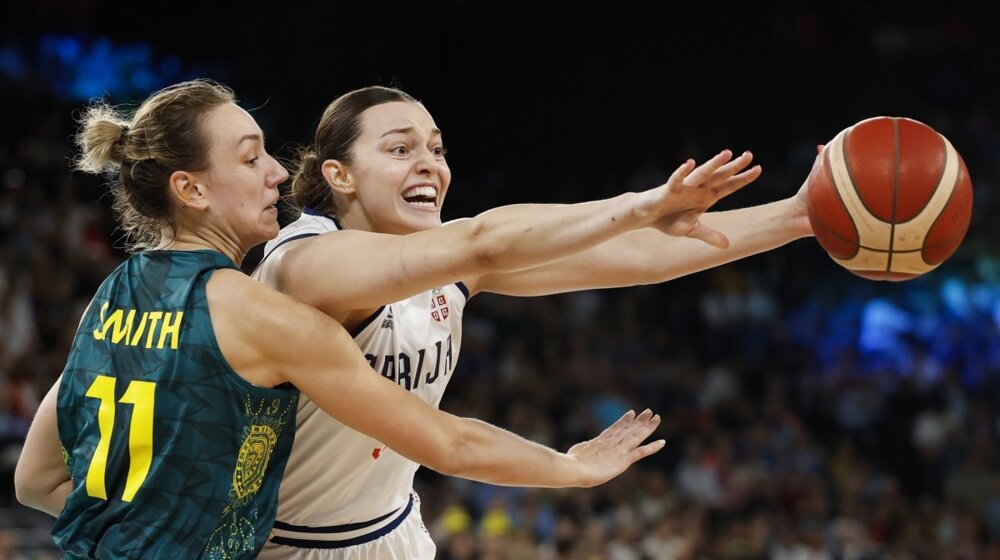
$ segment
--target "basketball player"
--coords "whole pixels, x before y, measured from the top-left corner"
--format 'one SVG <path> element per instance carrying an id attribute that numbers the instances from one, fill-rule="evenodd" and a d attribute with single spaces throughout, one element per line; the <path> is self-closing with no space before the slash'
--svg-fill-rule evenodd
<path id="1" fill-rule="evenodd" d="M 481 291 L 526 295 L 659 282 L 766 250 L 811 233 L 803 204 L 797 198 L 749 210 L 701 215 L 716 200 L 756 179 L 761 168 L 746 169 L 753 157 L 748 153 L 735 158 L 726 150 L 696 169 L 689 160 L 661 187 L 689 200 L 649 220 L 631 218 L 618 224 L 618 235 L 547 264 L 531 266 L 524 257 L 542 252 L 555 259 L 561 250 L 553 244 L 553 222 L 569 207 L 552 205 L 504 207 L 485 214 L 518 208 L 535 219 L 519 226 L 520 240 L 472 260 L 459 260 L 474 240 L 462 239 L 448 231 L 456 224 L 441 225 L 440 212 L 451 178 L 440 131 L 424 106 L 395 88 L 369 87 L 343 95 L 328 106 L 321 119 L 312 150 L 303 154 L 292 188 L 295 201 L 303 207 L 302 215 L 265 247 L 265 256 L 254 276 L 336 318 L 350 331 L 376 372 L 437 407 L 461 350 L 462 314 L 469 296 Z M 297 435 L 281 490 L 275 531 L 261 558 L 433 558 L 435 548 L 420 519 L 417 496 L 410 490 L 417 466 L 390 443 L 358 432 L 318 410 L 317 404 L 304 397 L 299 403 Z M 732 245 L 719 229 L 735 234 Z"/>
<path id="2" fill-rule="evenodd" d="M 614 477 L 635 461 L 662 448 L 663 440 L 640 446 L 660 421 L 652 412 L 628 413 L 598 437 L 559 453 L 482 422 L 444 414 L 372 370 L 344 329 L 333 319 L 247 278 L 236 267 L 250 248 L 277 235 L 277 185 L 288 177 L 286 170 L 265 151 L 263 134 L 253 118 L 236 104 L 231 90 L 210 81 L 180 83 L 150 96 L 129 120 L 107 105 L 92 106 L 82 120 L 80 170 L 113 172 L 115 204 L 139 251 L 117 268 L 102 284 L 80 322 L 63 374 L 46 396 L 32 426 L 14 476 L 18 498 L 26 504 L 57 516 L 52 535 L 67 558 L 250 558 L 256 556 L 273 524 L 279 482 L 292 442 L 299 388 L 317 408 L 410 458 L 442 472 L 500 484 L 550 486 L 593 486 Z M 583 225 L 555 245 L 594 235 L 641 207 L 581 208 L 566 215 Z M 483 237 L 504 243 L 507 224 L 484 218 L 476 226 Z"/>

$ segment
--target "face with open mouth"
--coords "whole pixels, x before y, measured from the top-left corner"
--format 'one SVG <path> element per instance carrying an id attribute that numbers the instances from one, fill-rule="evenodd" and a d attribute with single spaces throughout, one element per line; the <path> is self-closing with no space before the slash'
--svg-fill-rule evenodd
<path id="1" fill-rule="evenodd" d="M 383 233 L 404 234 L 441 226 L 441 208 L 452 176 L 446 161 L 442 135 L 431 116 L 421 104 L 409 102 L 390 102 L 371 107 L 362 114 L 362 131 L 352 148 L 352 160 L 347 167 L 349 183 L 347 208 L 339 212 L 349 228 L 360 228 Z"/>

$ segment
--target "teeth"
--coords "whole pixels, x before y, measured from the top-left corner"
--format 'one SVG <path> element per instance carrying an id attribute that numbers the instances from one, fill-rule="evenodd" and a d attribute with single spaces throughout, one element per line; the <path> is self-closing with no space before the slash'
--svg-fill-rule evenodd
<path id="1" fill-rule="evenodd" d="M 412 206 L 426 208 L 435 208 L 436 204 L 434 202 L 420 201 L 407 201 L 407 204 Z"/>
<path id="2" fill-rule="evenodd" d="M 436 188 L 429 186 L 416 186 L 418 187 L 413 187 L 404 191 L 402 196 L 405 198 L 416 197 L 423 197 L 436 198 L 438 193 Z"/>

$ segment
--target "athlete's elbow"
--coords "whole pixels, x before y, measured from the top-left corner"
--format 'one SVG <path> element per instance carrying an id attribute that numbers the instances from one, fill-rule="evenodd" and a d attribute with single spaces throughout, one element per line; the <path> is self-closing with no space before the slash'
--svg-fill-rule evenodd
<path id="1" fill-rule="evenodd" d="M 19 464 L 14 476 L 14 484 L 15 496 L 18 502 L 25 506 L 38 509 L 46 493 L 44 487 L 38 483 L 37 477 L 30 474 L 23 468 Z"/>
<path id="2" fill-rule="evenodd" d="M 58 469 L 42 469 L 25 461 L 22 454 L 22 460 L 16 465 L 14 475 L 14 492 L 16 500 L 25 506 L 47 512 L 51 510 L 50 503 L 58 493 L 66 490 L 63 486 L 69 483 L 70 479 L 64 465 L 60 462 Z"/>
<path id="3" fill-rule="evenodd" d="M 423 464 L 427 467 L 441 474 L 454 477 L 466 478 L 471 469 L 470 455 L 468 442 L 463 437 L 457 435 L 446 435 L 431 446 L 427 448 L 428 454 Z"/>
<path id="4" fill-rule="evenodd" d="M 473 478 L 474 467 L 466 451 L 461 446 L 450 451 L 435 461 L 435 466 L 430 468 L 441 474 L 452 477 L 461 478 Z"/>

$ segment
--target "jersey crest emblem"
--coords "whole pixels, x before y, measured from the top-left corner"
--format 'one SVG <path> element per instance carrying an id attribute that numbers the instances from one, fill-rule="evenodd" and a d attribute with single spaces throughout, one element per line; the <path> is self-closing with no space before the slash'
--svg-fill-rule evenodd
<path id="1" fill-rule="evenodd" d="M 277 435 L 271 426 L 265 425 L 252 425 L 239 451 L 236 468 L 233 474 L 233 489 L 238 499 L 245 497 L 258 491 L 261 487 L 268 462 L 277 441 Z"/>
<path id="2" fill-rule="evenodd" d="M 432 291 L 431 304 L 431 315 L 434 320 L 438 322 L 443 322 L 449 318 L 449 309 L 447 300 L 441 288 L 436 288 Z"/>

